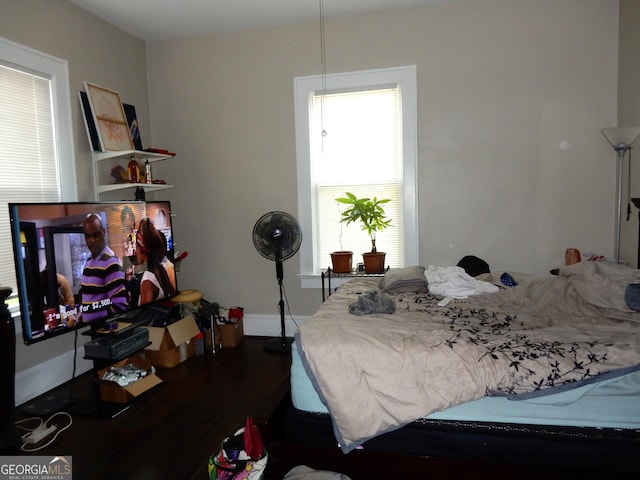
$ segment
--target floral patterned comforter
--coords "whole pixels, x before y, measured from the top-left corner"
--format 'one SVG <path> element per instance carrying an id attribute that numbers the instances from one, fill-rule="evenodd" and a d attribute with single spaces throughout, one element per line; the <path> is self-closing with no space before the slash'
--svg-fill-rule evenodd
<path id="1" fill-rule="evenodd" d="M 640 271 L 590 262 L 583 262 L 563 270 L 560 276 L 541 279 L 522 278 L 516 287 L 452 302 L 445 306 L 437 306 L 442 297 L 426 293 L 395 294 L 396 314 L 348 315 L 348 306 L 359 294 L 380 288 L 380 279 L 356 279 L 342 286 L 299 330 L 297 339 L 302 358 L 311 379 L 330 412 L 336 436 L 344 452 L 348 452 L 368 439 L 440 410 L 487 395 L 538 395 L 640 368 L 640 313 L 626 308 L 623 292 L 629 283 L 640 282 Z M 494 280 L 489 273 L 485 279 Z"/>

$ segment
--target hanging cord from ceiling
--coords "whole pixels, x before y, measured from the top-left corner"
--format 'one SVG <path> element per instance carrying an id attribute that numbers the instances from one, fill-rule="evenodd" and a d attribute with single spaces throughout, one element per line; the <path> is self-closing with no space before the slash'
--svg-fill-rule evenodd
<path id="1" fill-rule="evenodd" d="M 324 122 L 324 101 L 326 93 L 326 55 L 325 32 L 325 21 L 324 4 L 323 0 L 319 0 L 320 37 L 320 52 L 322 85 L 322 89 L 320 102 L 322 149 L 324 152 L 324 139 L 327 135 Z"/>

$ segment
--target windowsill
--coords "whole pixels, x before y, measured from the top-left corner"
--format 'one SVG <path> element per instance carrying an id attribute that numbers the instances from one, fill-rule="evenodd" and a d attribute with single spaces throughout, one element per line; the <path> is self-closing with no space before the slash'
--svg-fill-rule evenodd
<path id="1" fill-rule="evenodd" d="M 299 274 L 298 276 L 301 282 L 301 288 L 315 288 L 319 289 L 323 288 L 322 279 L 321 274 Z M 335 288 L 340 286 L 350 279 L 349 277 L 331 277 L 331 287 Z M 328 280 L 325 275 L 324 282 L 324 288 L 328 288 Z"/>
<path id="2" fill-rule="evenodd" d="M 352 274 L 334 274 L 332 273 L 330 278 L 325 273 L 323 286 L 323 279 L 321 274 L 300 274 L 297 276 L 301 279 L 301 288 L 329 288 L 334 289 L 342 285 L 353 278 L 364 277 L 384 276 L 384 273 L 367 275 L 367 273 L 359 272 L 355 272 Z"/>

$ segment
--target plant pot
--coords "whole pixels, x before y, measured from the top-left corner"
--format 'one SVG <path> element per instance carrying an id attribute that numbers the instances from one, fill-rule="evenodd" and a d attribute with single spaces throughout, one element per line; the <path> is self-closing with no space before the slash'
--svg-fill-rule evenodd
<path id="1" fill-rule="evenodd" d="M 384 273 L 385 267 L 385 260 L 386 252 L 370 252 L 362 254 L 364 263 L 365 273 Z"/>
<path id="2" fill-rule="evenodd" d="M 333 264 L 332 271 L 335 273 L 351 273 L 352 269 L 352 260 L 353 252 L 349 251 L 337 251 L 335 252 L 331 252 L 332 266 Z"/>

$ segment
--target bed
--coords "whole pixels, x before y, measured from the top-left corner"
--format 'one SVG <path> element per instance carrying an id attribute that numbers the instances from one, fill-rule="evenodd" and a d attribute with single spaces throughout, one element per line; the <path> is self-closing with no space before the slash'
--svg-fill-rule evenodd
<path id="1" fill-rule="evenodd" d="M 355 278 L 339 288 L 297 332 L 292 351 L 291 392 L 293 407 L 287 419 L 289 441 L 318 447 L 339 446 L 344 455 L 355 450 L 423 456 L 459 458 L 588 469 L 634 474 L 640 472 L 636 456 L 640 449 L 640 315 L 635 304 L 640 282 L 640 271 L 603 262 L 582 262 L 562 269 L 557 276 L 541 278 L 512 274 L 508 283 L 501 274 L 485 274 L 469 280 L 473 285 L 494 287 L 462 299 L 459 287 L 450 291 L 452 296 L 434 293 L 436 284 L 420 283 L 416 268 L 424 276 L 424 268 L 415 266 L 408 274 L 416 281 L 397 281 L 406 269 L 394 270 L 383 278 Z"/>

